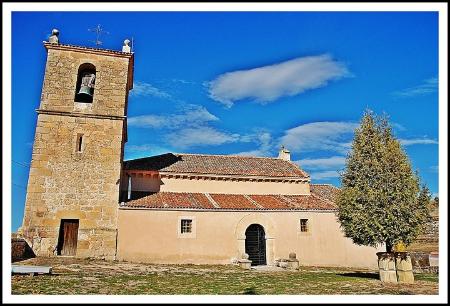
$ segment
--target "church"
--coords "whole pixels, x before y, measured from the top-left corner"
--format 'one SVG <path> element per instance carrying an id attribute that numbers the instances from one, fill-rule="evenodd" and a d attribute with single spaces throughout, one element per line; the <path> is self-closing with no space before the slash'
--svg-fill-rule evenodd
<path id="1" fill-rule="evenodd" d="M 336 216 L 337 208 L 335 202 L 339 189 L 331 185 L 311 184 L 311 176 L 290 160 L 290 152 L 283 147 L 276 158 L 171 153 L 124 161 L 124 147 L 127 140 L 127 106 L 129 92 L 133 87 L 134 55 L 126 39 L 121 51 L 108 50 L 60 43 L 58 30 L 53 30 L 49 40 L 42 43 L 47 51 L 47 59 L 33 147 L 23 223 L 19 232 L 38 256 L 70 256 L 153 263 L 231 264 L 248 257 L 252 265 L 272 265 L 294 253 L 301 265 L 377 268 L 376 248 L 356 245 L 343 234 Z"/>

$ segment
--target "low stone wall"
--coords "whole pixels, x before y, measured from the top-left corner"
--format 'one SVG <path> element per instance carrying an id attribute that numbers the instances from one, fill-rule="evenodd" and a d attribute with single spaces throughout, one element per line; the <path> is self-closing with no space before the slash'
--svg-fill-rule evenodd
<path id="1" fill-rule="evenodd" d="M 33 251 L 26 241 L 22 238 L 11 238 L 11 262 L 14 262 L 23 260 L 36 257 Z"/>
<path id="2" fill-rule="evenodd" d="M 421 272 L 438 273 L 438 271 L 439 267 L 434 265 L 430 265 L 430 253 L 426 252 L 409 252 L 411 259 L 413 267 L 413 272 Z"/>

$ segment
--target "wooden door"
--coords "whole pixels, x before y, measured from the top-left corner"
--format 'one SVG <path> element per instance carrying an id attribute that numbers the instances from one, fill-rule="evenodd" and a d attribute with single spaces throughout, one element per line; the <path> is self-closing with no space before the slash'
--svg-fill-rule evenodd
<path id="1" fill-rule="evenodd" d="M 262 226 L 258 224 L 251 224 L 247 229 L 245 235 L 246 235 L 245 246 L 245 251 L 249 256 L 249 260 L 252 261 L 251 265 L 266 265 L 266 251 L 265 234 L 264 230 Z"/>
<path id="2" fill-rule="evenodd" d="M 79 220 L 71 219 L 62 219 L 61 223 L 58 246 L 58 255 L 68 256 L 72 256 L 76 255 L 76 253 L 78 234 Z"/>

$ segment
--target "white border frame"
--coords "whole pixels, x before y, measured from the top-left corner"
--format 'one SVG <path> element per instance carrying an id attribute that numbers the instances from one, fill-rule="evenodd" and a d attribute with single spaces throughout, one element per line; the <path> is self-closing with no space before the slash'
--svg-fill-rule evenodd
<path id="1" fill-rule="evenodd" d="M 70 296 L 71 302 L 124 303 L 146 302 L 167 303 L 223 302 L 238 303 L 320 302 L 343 303 L 348 302 L 429 303 L 448 303 L 448 286 L 447 222 L 448 184 L 448 171 L 447 167 L 448 147 L 447 133 L 448 127 L 447 116 L 448 84 L 448 27 L 448 8 L 446 3 L 107 3 L 85 3 L 81 5 L 77 3 L 3 3 L 2 25 L 3 33 L 3 124 L 3 166 L 3 182 L 2 189 L 3 203 L 11 203 L 11 143 L 11 68 L 11 11 L 106 11 L 112 12 L 123 11 L 200 11 L 251 11 L 255 12 L 274 11 L 354 11 L 401 11 L 405 12 L 420 11 L 439 11 L 439 197 L 442 204 L 439 209 L 440 221 L 439 235 L 440 239 L 439 246 L 440 251 L 439 296 L 399 296 L 387 295 L 379 296 L 369 295 L 347 296 L 343 295 L 291 296 L 193 296 L 182 296 L 178 295 L 168 296 L 91 296 Z M 11 295 L 10 261 L 11 245 L 9 239 L 3 239 L 3 295 L 5 303 L 52 303 L 67 300 L 68 296 L 47 296 L 37 295 L 23 296 Z M 11 232 L 11 205 L 5 204 L 3 208 L 3 235 L 7 238 Z"/>

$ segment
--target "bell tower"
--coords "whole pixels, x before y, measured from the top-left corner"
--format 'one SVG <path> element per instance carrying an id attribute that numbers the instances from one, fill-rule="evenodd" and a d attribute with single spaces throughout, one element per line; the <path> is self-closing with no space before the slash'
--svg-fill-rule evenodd
<path id="1" fill-rule="evenodd" d="M 132 88 L 134 57 L 126 40 L 121 51 L 117 51 L 69 45 L 59 43 L 59 31 L 53 30 L 48 42 L 43 43 L 47 51 L 47 59 L 40 103 L 32 155 L 23 223 L 19 232 L 28 242 L 36 254 L 42 256 L 63 255 L 114 259 L 116 252 L 117 222 L 120 183 L 124 146 L 126 139 L 126 122 L 128 94 Z"/>

